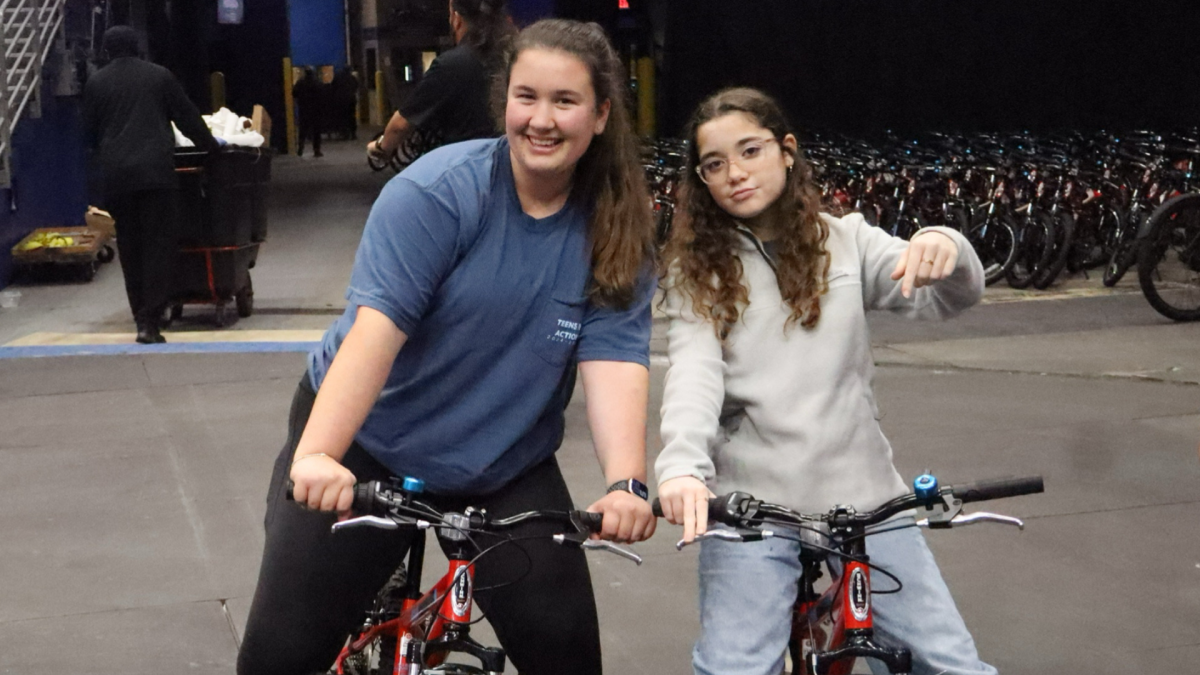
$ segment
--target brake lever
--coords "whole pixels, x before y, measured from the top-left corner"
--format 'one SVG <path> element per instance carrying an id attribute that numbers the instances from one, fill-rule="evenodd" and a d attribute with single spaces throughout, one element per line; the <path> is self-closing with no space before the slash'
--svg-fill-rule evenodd
<path id="1" fill-rule="evenodd" d="M 603 550 L 627 559 L 640 566 L 643 561 L 642 557 L 630 550 L 605 540 L 593 540 L 589 539 L 581 544 L 581 548 L 585 550 Z"/>
<path id="2" fill-rule="evenodd" d="M 1016 526 L 1019 530 L 1024 530 L 1024 522 L 1018 518 L 987 512 L 976 512 L 968 514 L 960 514 L 955 516 L 941 527 L 965 526 L 985 522 L 992 522 L 1007 525 Z M 931 523 L 927 518 L 917 521 L 918 527 L 930 527 Z"/>
<path id="3" fill-rule="evenodd" d="M 732 542 L 752 542 L 773 537 L 774 533 L 769 530 L 745 529 L 732 530 L 724 529 L 713 529 L 694 537 L 693 541 L 680 540 L 676 545 L 676 549 L 680 551 L 687 546 L 708 539 L 714 539 Z"/>
<path id="4" fill-rule="evenodd" d="M 587 534 L 578 533 L 574 534 L 557 534 L 553 536 L 553 540 L 560 545 L 575 547 L 587 550 L 600 550 L 609 552 L 632 561 L 640 566 L 643 561 L 642 557 L 630 550 L 621 547 L 608 541 L 589 539 Z"/>
<path id="5" fill-rule="evenodd" d="M 357 517 L 335 523 L 331 528 L 331 532 L 335 533 L 342 530 L 366 527 L 388 530 L 394 530 L 399 529 L 401 523 L 394 519 L 370 515 Z M 403 524 L 411 524 L 419 529 L 424 530 L 431 526 L 429 522 L 421 520 L 415 520 Z"/>

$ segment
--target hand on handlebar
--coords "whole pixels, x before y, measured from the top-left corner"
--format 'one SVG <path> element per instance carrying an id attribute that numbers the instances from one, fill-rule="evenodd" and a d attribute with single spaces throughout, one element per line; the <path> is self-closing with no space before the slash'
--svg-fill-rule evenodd
<path id="1" fill-rule="evenodd" d="M 309 452 L 296 455 L 290 470 L 290 478 L 293 483 L 292 494 L 296 503 L 311 509 L 321 511 L 337 511 L 340 521 L 349 517 L 354 498 L 355 475 L 330 456 L 308 456 Z"/>
<path id="2" fill-rule="evenodd" d="M 632 543 L 645 540 L 651 537 L 655 531 L 656 521 L 648 502 L 627 492 L 617 491 L 608 494 L 588 507 L 588 511 L 603 514 L 603 525 L 601 531 L 592 537 L 622 543 Z"/>
<path id="3" fill-rule="evenodd" d="M 698 536 L 704 534 L 707 530 L 709 505 L 708 500 L 716 496 L 706 487 L 704 482 L 692 476 L 681 476 L 663 482 L 659 487 L 658 493 L 663 515 L 670 523 L 684 526 L 683 542 L 690 543 Z"/>
<path id="4" fill-rule="evenodd" d="M 372 158 L 382 161 L 386 161 L 392 153 L 381 146 L 382 138 L 369 142 L 366 147 L 368 155 Z"/>

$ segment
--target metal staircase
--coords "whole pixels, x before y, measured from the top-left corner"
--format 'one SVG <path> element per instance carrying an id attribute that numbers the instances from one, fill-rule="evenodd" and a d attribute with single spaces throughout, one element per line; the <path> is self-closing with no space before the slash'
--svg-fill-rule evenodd
<path id="1" fill-rule="evenodd" d="M 42 67 L 51 50 L 63 24 L 63 6 L 66 0 L 0 0 L 0 50 L 4 54 L 0 61 L 0 188 L 9 188 L 11 179 L 12 134 L 23 113 L 27 111 L 34 117 L 40 116 L 40 106 Z"/>

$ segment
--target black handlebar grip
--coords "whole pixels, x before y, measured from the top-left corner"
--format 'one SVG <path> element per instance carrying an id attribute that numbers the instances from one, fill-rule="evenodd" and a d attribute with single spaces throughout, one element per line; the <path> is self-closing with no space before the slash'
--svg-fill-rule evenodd
<path id="1" fill-rule="evenodd" d="M 709 511 L 708 518 L 710 522 L 718 522 L 731 525 L 737 525 L 740 521 L 739 514 L 729 512 L 729 504 L 732 499 L 736 505 L 740 500 L 749 496 L 736 492 L 708 499 Z M 664 517 L 660 500 L 656 498 L 651 502 L 653 515 L 657 517 Z"/>
<path id="2" fill-rule="evenodd" d="M 358 512 L 366 512 L 370 510 L 375 500 L 377 482 L 368 482 L 366 483 L 359 483 L 354 486 L 354 496 L 351 510 Z M 285 499 L 288 501 L 295 501 L 293 492 L 295 485 L 293 481 L 288 480 L 285 487 Z"/>
<path id="3" fill-rule="evenodd" d="M 592 532 L 601 532 L 603 521 L 603 514 L 584 511 L 578 511 L 579 523 Z"/>
<path id="4" fill-rule="evenodd" d="M 952 495 L 964 503 L 991 500 L 1044 492 L 1043 478 L 1039 475 L 1021 478 L 1006 478 L 985 480 L 951 487 Z"/>

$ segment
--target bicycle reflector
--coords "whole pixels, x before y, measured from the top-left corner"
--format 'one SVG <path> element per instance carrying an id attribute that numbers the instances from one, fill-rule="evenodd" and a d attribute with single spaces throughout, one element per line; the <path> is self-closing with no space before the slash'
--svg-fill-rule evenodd
<path id="1" fill-rule="evenodd" d="M 423 492 L 425 485 L 424 480 L 410 476 L 406 476 L 403 481 L 402 488 L 404 491 L 418 494 Z"/>
<path id="2" fill-rule="evenodd" d="M 937 496 L 939 488 L 937 478 L 930 474 L 926 473 L 915 478 L 913 482 L 914 493 L 920 500 L 927 500 Z"/>

